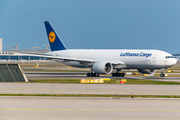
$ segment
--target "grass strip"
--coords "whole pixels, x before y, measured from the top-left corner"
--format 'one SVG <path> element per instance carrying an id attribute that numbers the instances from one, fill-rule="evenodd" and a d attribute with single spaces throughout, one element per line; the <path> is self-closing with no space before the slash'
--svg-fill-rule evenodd
<path id="1" fill-rule="evenodd" d="M 150 80 L 136 79 L 127 79 L 125 84 L 137 84 L 152 85 L 180 85 L 180 83 L 176 82 L 172 82 L 158 81 Z M 122 80 L 120 79 L 113 79 L 115 80 L 105 81 L 105 83 L 110 84 L 114 83 L 118 80 Z"/>
<path id="2" fill-rule="evenodd" d="M 29 83 L 80 83 L 80 79 L 31 79 L 30 78 Z"/>
<path id="3" fill-rule="evenodd" d="M 158 81 L 149 80 L 135 79 L 127 79 L 125 84 L 141 84 L 148 85 L 146 84 L 153 85 L 180 85 L 180 83 L 176 82 L 172 82 Z M 80 79 L 31 79 L 30 78 L 29 83 L 80 83 Z M 104 81 L 104 84 L 119 84 L 121 83 L 116 83 L 116 81 L 120 81 L 122 79 L 113 79 L 109 81 Z M 86 84 L 90 84 L 90 83 L 86 83 Z M 96 84 L 94 83 L 92 83 L 92 84 Z"/>
<path id="4" fill-rule="evenodd" d="M 45 72 L 87 72 L 87 70 L 50 70 L 44 69 L 46 70 L 40 69 L 23 69 L 23 71 L 32 71 Z"/>
<path id="5" fill-rule="evenodd" d="M 119 97 L 117 98 L 126 97 L 131 97 L 131 95 L 123 95 L 113 94 L 115 95 L 111 94 L 0 94 L 0 96 L 43 96 L 58 97 Z M 180 98 L 180 95 L 133 95 L 134 98 Z"/>

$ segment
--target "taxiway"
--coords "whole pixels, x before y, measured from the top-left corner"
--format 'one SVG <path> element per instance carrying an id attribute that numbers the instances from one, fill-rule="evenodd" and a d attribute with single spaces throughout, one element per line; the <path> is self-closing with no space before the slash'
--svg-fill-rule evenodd
<path id="1" fill-rule="evenodd" d="M 132 93 L 135 95 L 180 95 L 180 89 L 179 85 L 140 85 L 120 84 L 63 84 L 45 83 L 1 83 L 0 86 L 0 93 L 3 94 L 118 94 L 122 95 L 124 94 L 129 95 Z"/>
<path id="2" fill-rule="evenodd" d="M 99 77 L 88 77 L 86 76 L 86 72 L 35 72 L 37 71 L 33 72 L 32 71 L 30 72 L 25 72 L 25 76 L 26 75 L 28 79 L 95 79 L 102 78 L 119 79 L 143 79 L 150 80 L 163 81 L 180 82 L 180 77 L 155 77 L 147 76 L 149 77 L 143 76 L 133 76 L 117 77 L 113 77 L 110 75 L 102 75 Z M 180 74 L 178 73 L 172 73 L 175 74 Z"/>

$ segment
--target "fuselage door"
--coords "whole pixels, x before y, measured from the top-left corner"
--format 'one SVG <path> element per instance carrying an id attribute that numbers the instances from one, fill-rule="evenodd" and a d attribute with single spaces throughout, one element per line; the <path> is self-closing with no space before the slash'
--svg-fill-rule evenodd
<path id="1" fill-rule="evenodd" d="M 153 54 L 153 59 L 152 57 L 153 60 L 151 61 L 156 62 L 157 60 L 157 54 Z"/>

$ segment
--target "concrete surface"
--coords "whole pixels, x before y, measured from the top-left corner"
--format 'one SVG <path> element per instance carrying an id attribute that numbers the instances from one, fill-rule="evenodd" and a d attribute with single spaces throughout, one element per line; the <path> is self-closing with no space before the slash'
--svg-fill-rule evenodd
<path id="1" fill-rule="evenodd" d="M 180 120 L 180 99 L 132 99 L 124 98 L 120 99 L 106 98 L 72 98 L 50 97 L 10 97 L 0 96 L 0 120 L 121 120 L 119 119 L 128 120 L 169 120 L 171 119 L 176 120 Z"/>
<path id="2" fill-rule="evenodd" d="M 123 78 L 122 77 L 111 77 L 110 73 L 109 75 L 100 75 L 100 77 L 86 77 L 86 73 L 88 72 L 42 72 L 36 71 L 34 72 L 25 72 L 26 75 L 28 79 L 94 79 L 103 78 L 118 79 L 122 79 Z M 135 76 L 124 76 L 123 79 L 143 79 L 150 80 L 163 81 L 180 82 L 180 77 L 149 77 L 141 76 L 143 77 Z M 179 74 L 179 73 L 173 73 L 174 74 L 180 75 Z M 171 74 L 172 74 L 172 73 L 168 73 Z"/>
<path id="3" fill-rule="evenodd" d="M 27 94 L 130 94 L 133 92 L 134 95 L 180 95 L 180 85 L 140 85 L 112 84 L 62 84 L 44 83 L 0 83 L 0 93 L 4 93 L 9 94 L 7 93 L 18 94 L 22 93 Z"/>

